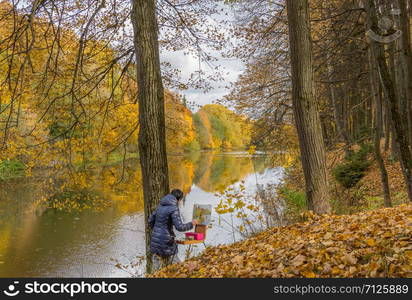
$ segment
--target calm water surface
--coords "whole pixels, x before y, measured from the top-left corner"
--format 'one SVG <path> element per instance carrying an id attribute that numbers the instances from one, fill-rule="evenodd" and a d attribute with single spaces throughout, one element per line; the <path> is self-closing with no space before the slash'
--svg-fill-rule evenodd
<path id="1" fill-rule="evenodd" d="M 34 176 L 30 178 L 3 182 L 0 194 L 0 277 L 130 277 L 129 273 L 116 267 L 116 263 L 128 264 L 144 254 L 144 225 L 142 196 L 139 181 L 138 160 L 129 160 L 126 166 L 115 165 L 106 169 L 96 178 L 89 179 L 96 181 L 96 188 L 112 205 L 99 211 L 86 210 L 79 212 L 62 212 L 40 209 L 37 202 L 45 193 L 53 190 L 54 185 L 44 183 L 52 180 Z M 216 194 L 232 186 L 239 186 L 240 182 L 245 185 L 247 193 L 254 194 L 257 184 L 278 183 L 283 176 L 283 168 L 271 166 L 267 158 L 263 155 L 253 158 L 245 153 L 228 153 L 218 154 L 203 152 L 189 157 L 175 156 L 169 158 L 170 179 L 172 187 L 181 188 L 187 194 L 185 203 L 181 206 L 181 213 L 184 221 L 191 221 L 193 204 L 210 204 L 214 207 L 221 201 Z M 239 234 L 233 232 L 232 227 L 238 225 L 238 220 L 227 215 L 219 216 L 213 210 L 212 227 L 208 232 L 206 245 L 228 244 L 242 238 Z M 122 182 L 114 183 L 110 176 L 117 179 L 120 171 Z M 194 254 L 203 250 L 203 246 L 199 245 L 194 250 Z M 184 248 L 180 248 L 180 259 L 184 257 Z M 139 267 L 134 267 L 131 273 L 138 271 Z"/>

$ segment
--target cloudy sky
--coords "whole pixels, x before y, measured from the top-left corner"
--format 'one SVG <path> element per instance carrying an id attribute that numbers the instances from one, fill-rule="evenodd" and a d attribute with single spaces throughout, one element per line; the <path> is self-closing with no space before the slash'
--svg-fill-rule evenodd
<path id="1" fill-rule="evenodd" d="M 218 81 L 212 82 L 212 89 L 206 93 L 201 90 L 191 89 L 180 91 L 174 90 L 180 94 L 184 94 L 188 100 L 200 105 L 210 104 L 216 100 L 221 98 L 229 92 L 228 86 L 232 82 L 236 81 L 238 77 L 241 73 L 244 67 L 243 63 L 239 60 L 235 59 L 227 59 L 220 57 L 218 57 L 216 62 L 214 62 L 215 65 L 219 65 L 224 70 L 223 81 Z M 169 52 L 163 51 L 161 54 L 161 60 L 171 63 L 173 67 L 180 70 L 183 82 L 187 81 L 192 73 L 198 70 L 199 66 L 198 58 L 191 55 L 184 55 L 183 52 Z M 202 62 L 201 69 L 207 74 L 205 75 L 214 74 L 210 67 L 203 63 Z"/>
<path id="2" fill-rule="evenodd" d="M 173 90 L 178 93 L 185 95 L 189 102 L 193 102 L 198 105 L 210 104 L 228 94 L 230 83 L 235 82 L 244 69 L 244 65 L 241 60 L 224 58 L 218 53 L 216 51 L 205 49 L 212 56 L 217 59 L 212 65 L 220 67 L 223 75 L 223 81 L 216 81 L 211 83 L 212 89 L 206 93 L 201 90 L 192 89 L 186 90 Z M 160 55 L 162 60 L 171 64 L 173 68 L 180 70 L 183 83 L 190 78 L 190 75 L 199 70 L 199 59 L 192 54 L 186 55 L 181 51 L 176 52 L 168 51 L 162 51 Z M 214 19 L 209 18 L 210 23 L 216 24 L 216 20 L 235 21 L 235 16 L 228 6 L 222 5 L 223 9 L 221 15 L 214 15 Z M 201 63 L 201 70 L 206 73 L 206 77 L 214 73 L 211 67 L 204 63 Z M 236 44 L 236 40 L 225 31 L 223 26 L 221 26 L 223 32 L 228 39 L 228 44 Z"/>

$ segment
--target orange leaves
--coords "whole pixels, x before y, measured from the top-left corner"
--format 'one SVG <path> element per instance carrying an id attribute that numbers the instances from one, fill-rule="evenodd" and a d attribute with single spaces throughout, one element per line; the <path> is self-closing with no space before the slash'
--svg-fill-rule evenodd
<path id="1" fill-rule="evenodd" d="M 190 261 L 189 263 L 188 261 L 188 271 L 191 272 L 198 269 L 199 267 L 199 262 L 194 261 Z"/>
<path id="2" fill-rule="evenodd" d="M 314 272 L 310 271 L 305 271 L 303 272 L 302 273 L 303 277 L 308 278 L 315 278 L 316 276 L 316 274 Z"/>
<path id="3" fill-rule="evenodd" d="M 353 215 L 341 216 L 324 216 L 313 218 L 306 222 L 279 228 L 273 228 L 236 244 L 209 248 L 198 257 L 186 262 L 170 266 L 155 273 L 155 277 L 291 277 L 412 277 L 412 229 L 409 223 L 412 216 L 412 205 L 408 204 L 388 209 L 381 209 Z"/>
<path id="4" fill-rule="evenodd" d="M 412 250 L 407 250 L 409 251 L 405 251 L 405 256 L 411 263 L 412 265 Z"/>
<path id="5" fill-rule="evenodd" d="M 366 240 L 367 245 L 371 246 L 372 247 L 376 245 L 376 241 L 372 238 Z"/>
<path id="6" fill-rule="evenodd" d="M 166 131 L 167 141 L 166 139 L 168 151 L 173 152 L 177 152 L 185 150 L 184 148 L 189 146 L 193 142 L 195 138 L 195 130 L 192 117 L 192 114 L 189 109 L 182 104 L 179 96 L 166 90 L 165 95 Z"/>
<path id="7" fill-rule="evenodd" d="M 298 267 L 302 265 L 306 260 L 306 256 L 300 254 L 298 255 L 293 259 L 291 263 L 294 267 Z"/>
<path id="8" fill-rule="evenodd" d="M 357 259 L 354 255 L 353 253 L 349 253 L 351 254 L 347 254 L 342 257 L 342 260 L 345 264 L 350 265 L 354 265 L 356 264 L 358 260 Z"/>
<path id="9" fill-rule="evenodd" d="M 244 257 L 240 255 L 239 255 L 235 257 L 230 261 L 237 266 L 243 266 L 243 263 Z"/>

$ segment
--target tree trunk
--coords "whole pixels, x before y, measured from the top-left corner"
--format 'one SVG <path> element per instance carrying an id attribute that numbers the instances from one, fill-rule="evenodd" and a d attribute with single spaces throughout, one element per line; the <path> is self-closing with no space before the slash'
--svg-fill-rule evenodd
<path id="1" fill-rule="evenodd" d="M 158 30 L 155 12 L 155 0 L 132 0 L 132 12 L 131 19 L 134 31 L 134 43 L 136 54 L 136 62 L 138 82 L 139 112 L 139 152 L 143 183 L 143 187 L 146 233 L 146 269 L 148 273 L 153 272 L 152 256 L 150 252 L 150 244 L 151 230 L 147 223 L 149 215 L 156 209 L 160 198 L 167 194 L 169 190 L 168 169 L 166 152 L 165 129 L 164 102 L 164 92 L 162 82 L 160 67 L 158 36 Z"/>
<path id="2" fill-rule="evenodd" d="M 326 167 L 325 151 L 321 125 L 314 88 L 314 84 L 312 60 L 312 44 L 308 11 L 309 7 L 307 0 L 287 0 L 290 46 L 290 52 L 292 71 L 292 82 L 293 90 L 292 92 L 294 115 L 299 138 L 303 169 L 305 177 L 307 202 L 309 209 L 313 209 L 315 213 L 321 214 L 331 212 L 329 200 L 329 192 Z"/>
<path id="3" fill-rule="evenodd" d="M 389 150 L 391 135 L 391 120 L 389 110 L 389 108 L 387 104 L 388 100 L 387 102 L 384 98 L 383 102 L 384 122 L 383 137 L 384 135 L 385 140 L 384 151 L 386 152 L 390 151 Z"/>
<path id="4" fill-rule="evenodd" d="M 374 48 L 375 58 L 378 68 L 381 82 L 388 99 L 391 112 L 392 122 L 394 129 L 394 134 L 399 150 L 400 159 L 405 182 L 408 192 L 409 200 L 412 201 L 412 155 L 409 146 L 408 129 L 408 125 L 399 108 L 399 97 L 397 94 L 396 86 L 390 73 L 385 57 L 384 48 L 382 44 L 370 38 L 372 48 Z M 368 14 L 368 27 L 375 32 L 379 32 L 377 13 L 374 0 L 365 0 L 366 7 Z"/>
<path id="5" fill-rule="evenodd" d="M 390 118 L 391 132 L 392 136 L 391 145 L 391 158 L 395 161 L 399 161 L 400 154 L 399 153 L 399 149 L 395 136 L 395 132 L 390 104 L 390 100 L 388 98 L 388 93 L 385 92 L 385 99 L 387 103 Z M 395 50 L 395 46 L 393 42 L 392 44 L 390 44 L 386 47 L 388 52 L 388 71 L 391 77 L 393 83 L 395 88 L 397 86 L 395 82 L 396 79 L 395 74 Z M 382 47 L 382 51 L 385 51 L 385 47 L 383 45 Z M 399 100 L 396 101 L 400 102 Z"/>
<path id="6" fill-rule="evenodd" d="M 350 142 L 349 137 L 345 130 L 344 123 L 342 119 L 343 113 L 340 112 L 339 105 L 334 84 L 332 83 L 333 81 L 333 72 L 332 61 L 330 57 L 330 53 L 328 51 L 327 53 L 327 61 L 328 79 L 331 83 L 328 84 L 329 95 L 330 97 L 331 103 L 333 110 L 334 119 L 338 136 L 339 141 L 343 141 L 345 144 L 345 150 L 347 150 Z"/>
<path id="7" fill-rule="evenodd" d="M 381 152 L 381 141 L 383 124 L 382 101 L 382 95 L 381 90 L 379 87 L 379 79 L 374 57 L 375 57 L 374 48 L 370 46 L 369 51 L 369 71 L 370 85 L 373 101 L 374 99 L 375 108 L 376 112 L 375 113 L 374 136 L 374 153 L 380 172 L 381 181 L 384 197 L 384 203 L 385 207 L 391 207 L 392 205 L 390 194 L 388 175 Z"/>
<path id="8" fill-rule="evenodd" d="M 407 19 L 408 15 L 406 11 L 402 11 L 402 9 L 406 10 L 406 5 L 405 0 L 401 1 L 394 1 L 399 2 L 400 6 L 401 16 L 395 18 L 395 27 L 402 29 L 402 36 L 394 41 L 396 42 L 390 44 L 389 46 L 391 50 L 391 55 L 393 59 L 393 64 L 394 82 L 397 89 L 397 93 L 399 101 L 399 110 L 402 119 L 406 121 L 405 125 L 407 129 L 410 128 L 410 119 L 408 110 L 409 104 L 409 87 L 411 83 L 409 79 L 410 74 L 407 58 L 410 57 L 410 40 L 408 36 L 410 33 L 409 28 L 409 22 Z M 408 136 L 409 142 L 409 146 L 411 141 L 410 136 L 410 130 L 408 130 L 409 134 Z"/>
<path id="9" fill-rule="evenodd" d="M 380 172 L 381 177 L 381 181 L 384 197 L 384 203 L 385 207 L 391 207 L 392 203 L 390 195 L 390 190 L 389 185 L 388 174 L 382 157 L 380 144 L 381 138 L 380 139 L 381 133 L 381 132 L 380 128 L 378 124 L 375 124 L 374 143 L 374 152 L 376 160 L 377 161 Z M 376 118 L 380 117 L 378 111 L 376 114 Z"/>
<path id="10" fill-rule="evenodd" d="M 400 29 L 402 32 L 401 47 L 402 45 L 402 59 L 403 67 L 405 70 L 404 74 L 405 78 L 404 77 L 406 92 L 406 105 L 405 105 L 408 122 L 409 132 L 409 138 L 410 146 L 412 146 L 412 55 L 410 33 L 410 16 L 409 12 L 407 8 L 407 0 L 399 0 L 399 6 L 401 14 L 400 17 Z"/>

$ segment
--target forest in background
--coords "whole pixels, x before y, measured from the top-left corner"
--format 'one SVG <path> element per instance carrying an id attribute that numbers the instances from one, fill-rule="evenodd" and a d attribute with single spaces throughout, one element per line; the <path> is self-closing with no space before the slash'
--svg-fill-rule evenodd
<path id="1" fill-rule="evenodd" d="M 29 162 L 52 161 L 53 168 L 67 168 L 72 171 L 68 179 L 73 184 L 85 185 L 87 173 L 77 172 L 89 165 L 91 152 L 98 162 L 110 160 L 110 153 L 125 159 L 131 148 L 135 154 L 138 148 L 142 174 L 145 213 L 147 217 L 156 209 L 159 199 L 170 191 L 167 148 L 172 154 L 174 149 L 232 149 L 249 143 L 251 155 L 256 149 L 287 154 L 295 160 L 287 170 L 287 178 L 283 187 L 265 187 L 276 191 L 288 208 L 296 208 L 296 215 L 305 217 L 309 209 L 312 221 L 318 220 L 318 215 L 364 210 L 384 206 L 388 207 L 412 200 L 412 65 L 410 25 L 411 3 L 406 0 L 331 0 L 288 0 L 275 2 L 261 0 L 203 1 L 184 2 L 178 0 L 166 1 L 135 0 L 128 4 L 122 1 L 68 1 L 64 3 L 53 1 L 21 2 L 18 8 L 6 1 L 1 19 L 6 21 L 2 29 L 7 37 L 0 42 L 3 68 L 1 75 L 2 108 L 2 157 L 25 156 Z M 193 116 L 184 106 L 186 100 L 170 95 L 167 89 L 192 87 L 208 89 L 208 83 L 216 78 L 199 68 L 187 85 L 175 79 L 176 70 L 161 62 L 159 52 L 165 50 L 195 52 L 199 60 L 208 65 L 214 58 L 203 50 L 205 45 L 226 57 L 240 59 L 245 63 L 246 69 L 221 103 L 235 109 L 235 114 L 218 105 L 206 106 Z M 387 275 L 385 263 L 381 258 L 367 257 L 365 272 L 351 274 Z M 219 20 L 212 24 L 208 18 L 221 11 L 223 4 L 234 13 L 236 21 Z M 397 265 L 395 275 L 403 276 L 411 271 L 403 267 L 410 254 L 404 249 L 403 255 Z M 150 228 L 146 229 L 147 271 L 151 273 Z M 244 127 L 229 119 L 244 120 L 253 136 L 243 140 Z M 355 224 L 371 214 L 349 217 Z M 319 267 L 299 275 L 323 274 Z M 233 35 L 237 42 L 229 46 L 225 34 Z M 180 115 L 172 112 L 179 106 L 172 102 L 184 104 Z M 403 218 L 407 216 L 398 209 L 392 209 L 394 219 L 401 213 Z M 378 242 L 367 242 L 372 254 Z M 39 111 L 24 113 L 28 106 L 35 107 Z M 22 115 L 33 124 L 26 129 Z M 216 27 L 227 25 L 227 32 L 223 33 Z M 6 159 L 7 168 L 19 168 Z M 371 176 L 374 184 L 364 191 Z M 130 20 L 133 30 L 123 25 Z M 332 216 L 321 220 L 327 221 L 339 219 Z M 363 245 L 358 240 L 351 250 Z M 397 246 L 397 240 L 391 239 L 392 245 Z M 374 228 L 373 233 L 380 232 L 381 228 Z M 335 259 L 338 269 L 340 256 Z M 405 226 L 405 235 L 411 234 Z"/>
<path id="2" fill-rule="evenodd" d="M 246 69 L 223 102 L 234 106 L 237 111 L 256 121 L 256 131 L 254 143 L 266 149 L 272 149 L 274 142 L 297 158 L 293 167 L 288 169 L 289 177 L 286 181 L 284 198 L 293 203 L 294 207 L 309 208 L 319 212 L 332 211 L 348 212 L 357 207 L 386 206 L 411 200 L 412 122 L 411 72 L 412 68 L 410 20 L 411 16 L 411 2 L 406 0 L 388 1 L 340 1 L 283 1 L 269 5 L 263 0 L 240 1 L 229 1 L 237 14 L 237 21 L 234 32 L 240 42 L 230 55 L 242 59 L 246 65 Z M 298 12 L 296 6 L 305 8 Z"/>
<path id="3" fill-rule="evenodd" d="M 81 62 L 75 58 L 78 53 L 77 46 L 81 41 L 75 31 L 63 27 L 59 33 L 59 47 L 50 42 L 52 35 L 49 24 L 40 18 L 34 18 L 32 35 L 38 37 L 30 39 L 27 32 L 21 32 L 27 36 L 14 46 L 25 48 L 29 42 L 33 50 L 30 56 L 10 55 L 7 50 L 7 42 L 0 44 L 0 76 L 5 79 L 0 90 L 0 136 L 2 147 L 0 154 L 0 180 L 12 177 L 24 168 L 28 175 L 33 167 L 69 168 L 74 171 L 82 167 L 108 163 L 136 155 L 138 151 L 137 138 L 139 132 L 138 119 L 137 85 L 134 64 L 117 57 L 115 51 L 105 47 L 102 40 L 90 40 L 84 49 L 85 53 Z M 167 151 L 175 154 L 203 150 L 243 150 L 250 146 L 251 139 L 251 123 L 245 118 L 218 104 L 205 105 L 194 114 L 189 108 L 185 98 L 173 92 L 165 90 L 166 143 Z M 13 36 L 14 22 L 24 22 L 24 16 L 9 14 L 12 7 L 7 0 L 0 3 L 0 33 L 2 37 Z M 82 63 L 82 78 L 77 78 L 79 87 L 74 87 L 74 80 L 70 80 L 76 65 Z M 51 65 L 56 65 L 56 70 L 51 70 Z M 51 54 L 56 55 L 53 61 Z"/>

